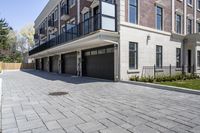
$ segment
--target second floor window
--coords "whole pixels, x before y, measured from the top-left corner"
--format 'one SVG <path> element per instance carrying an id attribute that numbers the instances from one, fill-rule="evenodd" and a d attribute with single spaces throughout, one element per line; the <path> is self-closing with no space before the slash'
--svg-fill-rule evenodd
<path id="1" fill-rule="evenodd" d="M 177 13 L 176 18 L 176 33 L 181 34 L 182 32 L 182 25 L 181 20 L 182 22 L 181 15 L 178 15 Z"/>
<path id="2" fill-rule="evenodd" d="M 187 3 L 191 5 L 192 5 L 192 0 L 187 0 Z"/>
<path id="3" fill-rule="evenodd" d="M 177 68 L 181 68 L 181 48 L 177 48 L 176 51 L 176 66 Z"/>
<path id="4" fill-rule="evenodd" d="M 130 42 L 129 45 L 129 68 L 132 69 L 138 69 L 138 43 L 132 42 Z"/>
<path id="5" fill-rule="evenodd" d="M 58 10 L 56 9 L 54 13 L 54 20 L 55 22 L 58 18 Z"/>
<path id="6" fill-rule="evenodd" d="M 157 6 L 156 9 L 156 28 L 159 30 L 163 30 L 163 9 L 161 7 Z"/>
<path id="7" fill-rule="evenodd" d="M 158 68 L 162 68 L 163 62 L 162 57 L 163 59 L 163 51 L 162 46 L 157 45 L 156 48 L 156 67 Z"/>
<path id="8" fill-rule="evenodd" d="M 71 6 L 75 5 L 75 0 L 68 0 L 68 3 L 69 7 L 73 7 Z"/>
<path id="9" fill-rule="evenodd" d="M 187 21 L 187 30 L 188 34 L 192 34 L 192 21 L 193 20 L 189 19 Z"/>
<path id="10" fill-rule="evenodd" d="M 129 22 L 136 24 L 138 23 L 138 0 L 129 0 Z"/>
<path id="11" fill-rule="evenodd" d="M 200 11 L 200 0 L 197 0 L 197 9 L 199 9 Z"/>

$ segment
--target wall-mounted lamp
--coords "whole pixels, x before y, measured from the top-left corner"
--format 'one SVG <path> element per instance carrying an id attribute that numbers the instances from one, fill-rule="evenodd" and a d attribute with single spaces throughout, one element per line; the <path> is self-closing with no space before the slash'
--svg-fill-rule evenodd
<path id="1" fill-rule="evenodd" d="M 149 35 L 147 35 L 147 39 L 148 41 L 151 40 L 151 36 Z"/>

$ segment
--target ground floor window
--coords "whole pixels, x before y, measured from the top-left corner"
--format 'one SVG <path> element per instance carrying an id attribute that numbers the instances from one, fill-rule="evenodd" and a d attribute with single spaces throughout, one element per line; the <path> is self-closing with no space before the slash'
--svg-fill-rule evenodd
<path id="1" fill-rule="evenodd" d="M 200 67 L 200 51 L 197 51 L 197 66 Z"/>
<path id="2" fill-rule="evenodd" d="M 176 51 L 176 66 L 177 68 L 181 68 L 181 48 L 177 48 Z"/>
<path id="3" fill-rule="evenodd" d="M 158 68 L 162 68 L 163 64 L 163 59 L 162 61 L 163 54 L 163 50 L 162 46 L 157 45 L 156 48 L 156 67 Z"/>
<path id="4" fill-rule="evenodd" d="M 130 42 L 129 45 L 129 68 L 132 69 L 138 69 L 138 43 L 132 42 Z"/>

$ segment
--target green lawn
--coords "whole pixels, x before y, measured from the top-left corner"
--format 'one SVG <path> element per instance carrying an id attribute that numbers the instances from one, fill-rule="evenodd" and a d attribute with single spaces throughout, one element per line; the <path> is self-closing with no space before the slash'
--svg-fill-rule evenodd
<path id="1" fill-rule="evenodd" d="M 173 86 L 187 88 L 196 90 L 200 90 L 200 79 L 195 79 L 197 80 L 186 80 L 180 81 L 166 82 L 162 82 L 158 84 Z"/>

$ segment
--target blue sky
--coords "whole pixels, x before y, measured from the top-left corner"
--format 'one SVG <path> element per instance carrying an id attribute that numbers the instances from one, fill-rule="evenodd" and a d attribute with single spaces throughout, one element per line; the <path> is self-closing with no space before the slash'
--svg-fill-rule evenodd
<path id="1" fill-rule="evenodd" d="M 45 6 L 47 4 L 48 0 L 0 0 L 0 18 L 5 18 L 9 24 L 14 30 L 18 30 L 18 31 L 24 26 L 30 23 L 33 23 L 34 21 L 40 13 Z"/>

